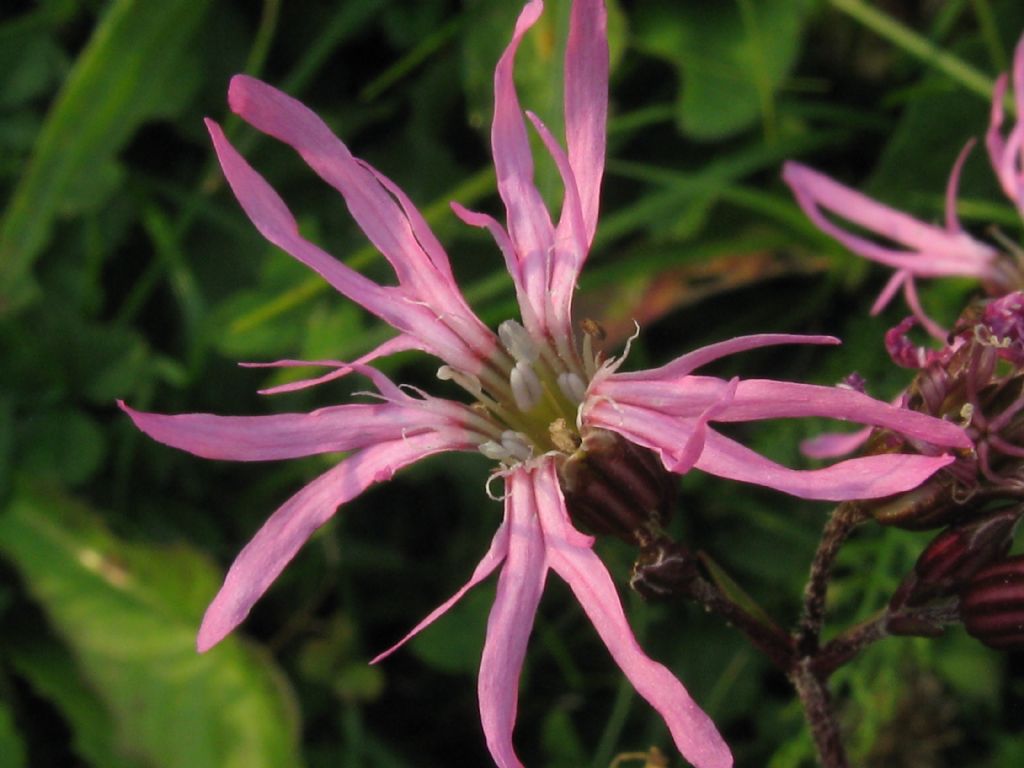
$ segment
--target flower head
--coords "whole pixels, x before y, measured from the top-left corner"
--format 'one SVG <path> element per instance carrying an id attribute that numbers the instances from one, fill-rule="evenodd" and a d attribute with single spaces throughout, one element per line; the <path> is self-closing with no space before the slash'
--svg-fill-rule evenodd
<path id="1" fill-rule="evenodd" d="M 495 112 L 491 136 L 499 192 L 507 212 L 506 223 L 454 206 L 462 220 L 489 229 L 505 259 L 519 301 L 521 318 L 504 321 L 494 334 L 471 311 L 455 283 L 447 256 L 415 207 L 395 184 L 352 154 L 314 113 L 282 92 L 249 77 L 236 76 L 229 87 L 229 104 L 247 123 L 293 147 L 316 173 L 340 192 L 357 223 L 392 266 L 398 283 L 383 286 L 361 276 L 300 235 L 295 220 L 279 196 L 230 144 L 216 122 L 207 123 L 222 169 L 239 203 L 263 236 L 324 277 L 337 290 L 398 330 L 397 336 L 354 362 L 324 361 L 328 374 L 276 389 L 296 389 L 355 372 L 371 379 L 376 402 L 345 404 L 307 413 L 252 417 L 147 414 L 123 406 L 138 427 L 158 441 L 210 458 L 263 461 L 345 450 L 349 456 L 302 489 L 275 512 L 239 555 L 204 618 L 197 645 L 205 651 L 234 629 L 314 531 L 364 489 L 426 456 L 443 451 L 478 451 L 497 461 L 495 476 L 504 480 L 504 518 L 486 554 L 465 586 L 422 621 L 383 658 L 450 608 L 466 591 L 500 568 L 496 600 L 489 616 L 479 678 L 480 711 L 488 746 L 498 766 L 519 766 L 512 744 L 518 680 L 531 627 L 549 570 L 565 579 L 617 664 L 642 696 L 661 713 L 679 750 L 697 767 L 731 766 L 731 756 L 715 727 L 669 670 L 644 655 L 630 629 L 614 584 L 578 521 L 640 539 L 661 513 L 605 519 L 623 509 L 621 491 L 650 480 L 652 506 L 663 506 L 666 472 L 684 473 L 693 468 L 809 498 L 842 500 L 885 496 L 914 487 L 953 459 L 946 455 L 895 455 L 854 459 L 811 472 L 784 468 L 716 432 L 710 424 L 809 415 L 845 419 L 883 427 L 941 446 L 968 447 L 968 440 L 955 424 L 882 404 L 856 391 L 775 381 L 726 381 L 692 372 L 723 355 L 779 343 L 836 343 L 829 337 L 770 335 L 743 337 L 700 349 L 653 371 L 618 373 L 623 357 L 607 359 L 594 348 L 598 330 L 587 323 L 579 343 L 571 318 L 572 291 L 594 235 L 604 160 L 608 57 L 602 0 L 573 2 L 565 64 L 565 147 L 537 117 L 521 110 L 511 74 L 518 45 L 544 9 L 541 0 L 532 0 L 524 8 L 495 72 Z M 424 351 L 443 362 L 437 374 L 465 389 L 472 406 L 395 384 L 368 364 L 376 358 L 409 348 Z M 534 184 L 526 119 L 536 130 L 560 172 L 565 190 L 560 216 L 553 221 Z M 594 473 L 619 474 L 595 491 Z"/>
<path id="2" fill-rule="evenodd" d="M 976 278 L 998 294 L 1006 284 L 997 249 L 970 236 L 962 229 L 955 211 L 955 200 L 960 172 L 971 145 L 969 144 L 955 162 L 947 188 L 945 226 L 941 227 L 921 222 L 906 214 L 876 201 L 799 163 L 789 162 L 784 165 L 783 178 L 791 187 L 797 201 L 814 224 L 855 253 L 896 270 L 872 307 L 872 315 L 880 312 L 901 288 L 909 306 L 922 325 L 935 337 L 943 338 L 945 330 L 923 312 L 918 296 L 915 281 L 917 277 L 967 276 Z M 874 234 L 874 239 L 844 228 L 828 217 L 827 212 Z"/>
<path id="3" fill-rule="evenodd" d="M 926 224 L 839 183 L 799 163 L 789 162 L 784 167 L 783 178 L 790 186 L 798 203 L 815 225 L 858 255 L 896 269 L 872 308 L 873 314 L 881 311 L 901 288 L 908 305 L 922 326 L 940 341 L 946 334 L 945 329 L 925 314 L 918 297 L 914 278 L 962 276 L 978 279 L 989 296 L 1000 296 L 1024 286 L 1024 254 L 1013 246 L 1007 254 L 963 231 L 956 214 L 956 197 L 961 169 L 973 145 L 971 139 L 955 161 L 946 190 L 945 226 Z M 990 122 L 985 141 L 992 167 L 1005 193 L 1024 217 L 1024 121 L 1018 121 L 1004 137 L 1003 127 L 1005 94 L 1010 79 L 1005 73 L 997 79 L 993 95 Z M 1024 103 L 1024 40 L 1023 36 L 1017 46 L 1013 67 L 1013 88 L 1017 105 Z M 842 226 L 826 214 L 848 222 L 864 231 L 858 232 Z"/>

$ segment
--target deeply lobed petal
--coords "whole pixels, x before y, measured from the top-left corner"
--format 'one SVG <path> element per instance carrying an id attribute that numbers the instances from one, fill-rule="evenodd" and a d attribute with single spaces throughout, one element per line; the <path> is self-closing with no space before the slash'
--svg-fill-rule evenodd
<path id="1" fill-rule="evenodd" d="M 776 463 L 724 436 L 711 432 L 705 440 L 705 449 L 696 465 L 697 469 L 725 478 L 769 487 L 800 498 L 835 501 L 881 498 L 915 488 L 940 469 L 952 463 L 954 457 L 946 455 L 936 457 L 900 454 L 877 455 L 847 460 L 822 469 L 810 470 L 793 470 Z"/>
<path id="2" fill-rule="evenodd" d="M 829 336 L 824 336 L 789 334 L 757 334 L 737 337 L 708 345 L 682 355 L 661 367 L 637 372 L 615 373 L 615 379 L 620 381 L 635 380 L 675 380 L 688 376 L 691 372 L 720 358 L 741 352 L 769 346 L 795 344 L 837 345 L 841 343 L 839 339 Z"/>
<path id="3" fill-rule="evenodd" d="M 447 600 L 435 609 L 395 644 L 372 659 L 370 664 L 376 664 L 389 656 L 447 612 L 453 606 L 471 589 L 489 576 L 507 557 L 509 545 L 509 528 L 506 520 L 498 529 L 487 552 L 478 564 L 468 582 L 461 587 Z"/>
<path id="4" fill-rule="evenodd" d="M 799 163 L 789 162 L 784 166 L 783 176 L 806 214 L 819 228 L 859 255 L 897 269 L 903 269 L 919 277 L 962 275 L 984 279 L 991 273 L 997 252 L 989 246 L 972 238 L 962 231 L 951 231 L 923 223 L 904 213 L 882 204 Z M 824 215 L 827 211 L 903 247 L 903 249 L 882 245 L 838 226 Z"/>
<path id="5" fill-rule="evenodd" d="M 500 58 L 495 70 L 494 80 L 495 100 L 491 136 L 493 158 L 497 177 L 498 190 L 507 211 L 507 228 L 519 262 L 518 277 L 542 329 L 548 329 L 550 299 L 548 293 L 548 254 L 553 244 L 554 229 L 545 205 L 533 182 L 534 166 L 525 123 L 515 87 L 513 74 L 515 55 L 525 34 L 537 21 L 543 10 L 543 0 L 531 0 L 524 8 L 517 20 L 512 39 Z"/>
<path id="6" fill-rule="evenodd" d="M 629 626 L 614 584 L 606 568 L 590 547 L 566 538 L 564 531 L 573 531 L 559 486 L 554 464 L 550 462 L 534 473 L 534 498 L 545 540 L 548 565 L 566 581 L 615 661 L 640 695 L 657 710 L 664 720 L 676 745 L 685 758 L 698 768 L 729 768 L 733 763 L 730 751 L 711 720 L 692 699 L 677 678 L 665 667 L 649 658 L 639 646 Z"/>
<path id="7" fill-rule="evenodd" d="M 902 212 L 880 203 L 805 166 L 790 161 L 784 168 L 783 177 L 791 186 L 807 212 L 816 223 L 849 247 L 862 255 L 893 267 L 907 269 L 917 276 L 929 277 L 960 274 L 982 276 L 995 253 L 993 248 L 970 237 L 957 229 L 945 229 L 926 224 Z M 821 209 L 830 211 L 893 242 L 909 247 L 907 251 L 881 247 L 863 238 L 840 230 L 821 215 Z M 965 156 L 962 152 L 954 168 L 950 189 L 955 190 L 960 167 Z"/>
<path id="8" fill-rule="evenodd" d="M 547 574 L 547 552 L 537 510 L 532 478 L 526 469 L 521 468 L 510 473 L 507 481 L 505 524 L 508 529 L 508 554 L 499 578 L 495 601 L 489 615 L 478 680 L 478 691 L 481 720 L 488 748 L 498 768 L 521 768 L 521 763 L 515 753 L 512 736 L 516 718 L 519 681 L 527 644 Z"/>
<path id="9" fill-rule="evenodd" d="M 1003 136 L 1003 124 L 1006 92 L 1010 78 L 1005 73 L 997 79 L 993 93 L 989 127 L 986 133 L 985 141 L 992 166 L 1006 195 L 1024 216 L 1024 120 L 1018 120 L 1009 133 L 1008 138 Z M 1024 103 L 1024 35 L 1016 45 L 1012 74 L 1014 98 L 1017 105 Z"/>
<path id="10" fill-rule="evenodd" d="M 608 102 L 609 55 L 607 39 L 607 15 L 603 0 L 578 0 L 572 4 L 569 33 L 565 56 L 564 108 L 568 161 L 574 175 L 586 230 L 586 247 L 592 242 L 596 228 L 605 155 Z"/>
<path id="11" fill-rule="evenodd" d="M 761 485 L 804 498 L 835 500 L 875 498 L 915 487 L 932 474 L 953 461 L 953 457 L 944 455 L 938 457 L 895 454 L 850 460 L 824 469 L 796 470 L 783 467 L 706 427 L 706 414 L 696 409 L 697 401 L 688 399 L 685 406 L 694 412 L 686 417 L 647 403 L 604 400 L 594 400 L 584 418 L 589 425 L 610 430 L 637 444 L 658 452 L 666 468 L 674 472 L 686 472 L 692 467 L 726 478 Z M 889 406 L 893 414 L 882 413 L 883 419 L 902 424 L 913 424 L 913 430 L 960 445 L 965 438 L 956 425 L 942 426 L 945 422 L 919 414 L 904 420 L 911 412 Z M 716 420 L 738 420 L 744 408 L 723 398 L 712 416 Z M 699 431 L 702 450 L 694 462 L 687 449 Z M 715 405 L 716 400 L 706 396 L 703 400 L 704 410 Z M 822 416 L 821 409 L 808 404 L 809 413 Z M 757 411 L 756 403 L 748 403 L 746 416 Z M 714 387 L 718 398 L 725 397 L 723 387 Z M 774 417 L 785 412 L 769 406 Z M 792 407 L 798 411 L 803 407 L 798 403 Z M 738 388 L 734 398 L 739 399 Z"/>
<path id="12" fill-rule="evenodd" d="M 261 363 L 242 363 L 243 367 L 328 367 L 334 369 L 327 373 L 313 378 L 289 382 L 259 390 L 260 394 L 268 395 L 296 391 L 332 381 L 341 378 L 375 360 L 401 352 L 415 350 L 428 352 L 420 340 L 401 334 L 388 340 L 351 362 L 332 360 L 308 361 L 288 359 Z"/>
<path id="13" fill-rule="evenodd" d="M 197 639 L 197 647 L 202 652 L 217 644 L 247 616 L 252 607 L 314 532 L 335 514 L 338 507 L 358 496 L 372 484 L 390 479 L 396 471 L 434 453 L 466 448 L 459 435 L 431 432 L 403 439 L 394 440 L 369 447 L 353 455 L 311 482 L 281 506 L 267 521 L 237 557 L 228 572 L 222 587 L 206 611 Z"/>
<path id="14" fill-rule="evenodd" d="M 865 444 L 873 431 L 873 427 L 866 427 L 850 433 L 825 433 L 802 441 L 800 445 L 801 453 L 810 458 L 821 459 L 833 458 L 851 454 Z"/>
<path id="15" fill-rule="evenodd" d="M 973 443 L 960 426 L 878 400 L 849 388 L 823 386 L 771 380 L 750 379 L 738 381 L 733 395 L 715 410 L 712 421 L 735 422 L 780 418 L 819 417 L 856 422 L 889 429 L 936 446 L 970 449 Z M 595 409 L 604 415 L 595 416 L 605 423 L 630 421 L 633 407 L 654 412 L 664 418 L 697 419 L 709 406 L 722 400 L 731 385 L 715 377 L 689 376 L 676 380 L 643 380 L 638 373 L 627 376 L 615 374 L 595 386 L 585 414 L 593 414 Z"/>
<path id="16" fill-rule="evenodd" d="M 354 158 L 347 148 L 315 113 L 300 102 L 275 88 L 248 76 L 238 75 L 232 79 L 229 89 L 229 102 L 233 110 L 256 128 L 293 147 L 314 171 L 341 193 L 353 217 L 370 240 L 392 265 L 402 285 L 410 288 L 417 299 L 427 303 L 438 313 L 455 313 L 466 327 L 462 329 L 467 335 L 478 335 L 484 344 L 489 343 L 490 335 L 465 304 L 455 283 L 446 254 L 414 206 L 396 185 L 367 164 Z"/>
<path id="17" fill-rule="evenodd" d="M 427 305 L 415 302 L 399 288 L 379 286 L 343 264 L 300 235 L 295 219 L 279 196 L 231 145 L 217 124 L 208 120 L 207 125 L 223 171 L 237 199 L 254 225 L 266 239 L 321 275 L 337 290 L 407 335 L 417 339 L 434 354 L 462 370 L 475 371 L 480 367 L 482 350 L 467 342 L 464 336 L 438 320 L 438 313 Z M 490 334 L 489 350 L 497 343 Z"/>
<path id="18" fill-rule="evenodd" d="M 421 409 L 388 403 L 376 404 L 349 404 L 324 408 L 308 413 L 291 413 L 260 416 L 229 417 L 203 413 L 192 413 L 172 415 L 137 411 L 119 401 L 118 405 L 127 413 L 138 428 L 156 441 L 206 458 L 239 461 L 257 461 L 294 458 L 330 452 L 351 451 L 447 426 L 436 414 Z"/>

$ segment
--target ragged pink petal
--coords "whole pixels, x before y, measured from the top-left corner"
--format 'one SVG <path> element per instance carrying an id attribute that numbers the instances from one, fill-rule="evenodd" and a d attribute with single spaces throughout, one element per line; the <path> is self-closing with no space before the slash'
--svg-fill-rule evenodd
<path id="1" fill-rule="evenodd" d="M 325 408 L 312 412 L 230 417 L 201 413 L 170 415 L 137 411 L 119 401 L 118 405 L 128 414 L 139 429 L 158 442 L 210 459 L 241 461 L 258 461 L 293 458 L 332 452 L 355 450 L 384 441 L 399 439 L 447 425 L 435 414 L 413 407 L 405 407 L 391 403 L 371 404 L 350 404 Z"/>
<path id="2" fill-rule="evenodd" d="M 343 377 L 356 370 L 358 365 L 364 365 L 377 359 L 401 352 L 415 350 L 427 352 L 421 341 L 402 334 L 382 343 L 382 344 L 350 363 L 333 360 L 318 361 L 284 360 L 267 363 L 242 363 L 243 367 L 330 367 L 334 369 L 320 376 L 287 383 L 257 390 L 260 394 L 269 395 L 296 391 L 329 382 Z"/>
<path id="3" fill-rule="evenodd" d="M 1003 137 L 1003 126 L 1006 91 L 1011 77 L 1004 73 L 997 79 L 993 93 L 989 127 L 986 133 L 985 142 L 992 166 L 1006 195 L 1024 216 L 1024 120 L 1019 119 L 1011 129 L 1007 138 Z M 1019 110 L 1024 100 L 1024 35 L 1019 40 L 1015 50 L 1012 74 L 1014 98 Z"/>
<path id="4" fill-rule="evenodd" d="M 229 101 L 234 111 L 259 130 L 293 147 L 314 171 L 341 193 L 355 220 L 373 244 L 393 266 L 401 284 L 412 287 L 422 300 L 444 307 L 447 301 L 460 299 L 446 255 L 414 207 L 395 185 L 365 163 L 358 161 L 317 115 L 303 104 L 277 89 L 251 77 L 238 75 L 232 79 L 229 89 Z"/>
<path id="5" fill-rule="evenodd" d="M 555 234 L 554 244 L 548 255 L 549 263 L 549 288 L 550 302 L 554 315 L 548 327 L 551 331 L 560 333 L 563 339 L 569 340 L 573 339 L 571 311 L 572 298 L 588 246 L 581 205 L 575 177 L 565 153 L 542 121 L 529 111 L 527 115 L 535 127 L 549 153 L 554 160 L 562 179 L 564 194 L 561 216 Z"/>
<path id="6" fill-rule="evenodd" d="M 449 610 L 453 606 L 471 589 L 490 575 L 505 560 L 508 550 L 508 526 L 504 522 L 499 528 L 492 540 L 489 550 L 478 564 L 469 581 L 458 590 L 455 594 L 434 610 L 395 644 L 372 659 L 370 663 L 375 664 L 383 660 L 392 654 Z"/>
<path id="7" fill-rule="evenodd" d="M 496 597 L 488 619 L 485 642 L 479 670 L 478 691 L 481 720 L 488 748 L 498 768 L 521 768 L 521 763 L 515 753 L 512 736 L 516 719 L 519 680 L 528 640 L 545 581 L 548 568 L 544 539 L 538 516 L 531 475 L 525 468 L 511 471 L 507 479 L 507 487 L 505 524 L 508 529 L 508 553 L 498 581 Z"/>
<path id="8" fill-rule="evenodd" d="M 580 546 L 559 534 L 571 525 L 552 465 L 537 471 L 535 478 L 537 508 L 545 539 L 549 566 L 568 584 L 613 658 L 636 690 L 663 718 L 676 745 L 685 758 L 697 768 L 729 768 L 733 763 L 730 751 L 711 720 L 692 699 L 677 678 L 665 667 L 649 658 L 639 646 L 625 616 L 616 588 L 606 568 L 589 546 Z M 700 648 L 694 648 L 693 653 L 700 653 Z"/>
<path id="9" fill-rule="evenodd" d="M 935 457 L 899 454 L 878 455 L 847 460 L 822 469 L 810 470 L 795 470 L 784 467 L 717 433 L 709 433 L 704 451 L 696 465 L 698 469 L 725 478 L 765 486 L 802 498 L 834 501 L 879 498 L 915 488 L 934 473 L 955 459 L 946 455 Z"/>
<path id="10" fill-rule="evenodd" d="M 734 338 L 708 345 L 680 356 L 669 363 L 658 368 L 635 372 L 617 373 L 614 378 L 622 380 L 630 380 L 679 379 L 717 359 L 741 352 L 768 346 L 791 344 L 805 344 L 836 345 L 841 343 L 839 339 L 829 336 L 786 334 L 757 334 Z"/>
<path id="11" fill-rule="evenodd" d="M 940 468 L 954 460 L 951 456 L 936 457 L 895 454 L 851 460 L 824 469 L 794 470 L 779 465 L 706 427 L 702 436 L 703 450 L 692 467 L 727 478 L 766 486 L 804 498 L 838 500 L 884 496 L 914 487 Z M 722 387 L 704 387 L 705 393 L 696 399 L 682 397 L 675 405 L 666 397 L 657 398 L 658 404 L 626 401 L 625 389 L 618 390 L 623 399 L 614 401 L 608 395 L 593 399 L 583 416 L 587 424 L 616 432 L 634 443 L 656 451 L 669 471 L 682 472 L 689 469 L 684 452 L 695 431 L 701 428 L 699 405 L 706 408 L 721 396 Z M 740 393 L 747 382 L 740 381 L 734 399 L 724 403 L 711 420 L 736 421 L 789 414 L 822 415 L 828 410 L 821 403 L 795 401 L 783 407 L 772 404 L 759 404 L 757 391 Z M 910 428 L 914 433 L 961 445 L 964 439 L 961 429 L 952 424 L 881 403 L 865 405 L 864 420 L 880 421 Z M 838 399 L 843 408 L 854 409 L 860 399 Z M 802 390 L 786 391 L 784 382 L 770 382 L 783 386 L 786 398 Z M 703 384 L 714 383 L 715 379 L 704 379 Z M 835 389 L 853 394 L 850 390 Z"/>
<path id="12" fill-rule="evenodd" d="M 499 60 L 494 75 L 495 101 L 491 135 L 493 159 L 497 176 L 498 189 L 507 211 L 507 228 L 521 265 L 519 270 L 525 291 L 534 311 L 544 328 L 548 327 L 549 312 L 547 255 L 553 243 L 554 230 L 547 210 L 533 180 L 534 168 L 528 137 L 513 78 L 514 59 L 522 38 L 543 12 L 542 0 L 531 0 L 524 8 L 517 21 L 512 39 Z"/>
<path id="13" fill-rule="evenodd" d="M 800 206 L 816 226 L 859 255 L 897 269 L 905 269 L 915 276 L 926 277 L 960 275 L 986 278 L 992 271 L 997 252 L 992 248 L 961 231 L 951 231 L 923 223 L 906 214 L 882 204 L 799 163 L 787 162 L 782 177 L 790 186 Z M 902 247 L 884 245 L 842 228 L 825 216 L 827 211 Z"/>
<path id="14" fill-rule="evenodd" d="M 686 474 L 694 466 L 703 451 L 709 429 L 708 424 L 728 408 L 733 401 L 739 382 L 739 378 L 734 378 L 723 388 L 721 395 L 712 400 L 692 423 L 690 436 L 686 441 L 682 450 L 673 455 L 671 467 L 666 465 L 669 470 L 681 474 Z"/>
<path id="15" fill-rule="evenodd" d="M 518 255 L 508 234 L 499 222 L 487 214 L 469 210 L 457 202 L 452 202 L 451 206 L 454 213 L 465 223 L 471 226 L 488 229 L 504 258 L 506 268 L 513 281 L 524 327 L 533 337 L 539 337 L 546 331 L 541 319 L 533 310 L 523 277 Z"/>
<path id="16" fill-rule="evenodd" d="M 467 345 L 463 336 L 455 332 L 446 324 L 437 322 L 437 313 L 429 307 L 413 302 L 398 288 L 379 286 L 343 264 L 300 235 L 294 218 L 279 196 L 230 144 L 217 124 L 207 119 L 207 125 L 223 171 L 238 201 L 255 226 L 266 239 L 321 275 L 338 291 L 398 329 L 418 339 L 435 354 L 460 369 L 472 371 L 480 365 L 480 352 Z"/>
<path id="17" fill-rule="evenodd" d="M 348 458 L 310 483 L 292 497 L 272 515 L 238 556 L 229 570 L 223 585 L 206 612 L 197 639 L 198 651 L 203 652 L 217 644 L 245 618 L 252 607 L 314 532 L 335 514 L 338 507 L 359 495 L 373 483 L 388 480 L 398 470 L 431 454 L 465 448 L 453 435 L 426 433 L 369 447 Z"/>
<path id="18" fill-rule="evenodd" d="M 959 425 L 878 400 L 864 394 L 844 387 L 830 387 L 781 381 L 750 379 L 739 382 L 735 397 L 714 420 L 721 422 L 746 421 L 764 419 L 815 416 L 855 422 L 890 429 L 898 433 L 939 446 L 966 449 L 972 448 L 973 442 Z"/>
<path id="19" fill-rule="evenodd" d="M 586 248 L 592 242 L 596 228 L 606 145 L 606 124 L 607 120 L 609 57 L 607 38 L 607 16 L 603 0 L 578 0 L 572 4 L 569 33 L 565 56 L 564 110 L 568 160 L 576 180 L 586 232 Z"/>
<path id="20" fill-rule="evenodd" d="M 851 454 L 860 448 L 869 438 L 874 428 L 869 426 L 850 433 L 826 433 L 805 440 L 800 443 L 801 453 L 810 458 L 820 459 L 835 458 Z"/>

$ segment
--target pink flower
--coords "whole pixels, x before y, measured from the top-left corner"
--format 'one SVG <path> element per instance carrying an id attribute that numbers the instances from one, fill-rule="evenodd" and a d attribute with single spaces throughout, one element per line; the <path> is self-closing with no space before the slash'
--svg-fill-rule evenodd
<path id="1" fill-rule="evenodd" d="M 593 350 L 593 328 L 578 343 L 571 319 L 572 292 L 595 232 L 604 159 L 608 64 L 604 6 L 599 0 L 573 2 L 565 64 L 565 150 L 535 115 L 526 114 L 560 170 L 566 193 L 557 223 L 552 221 L 535 186 L 527 129 L 512 80 L 513 63 L 520 41 L 542 12 L 542 0 L 531 0 L 521 13 L 511 42 L 497 64 L 492 142 L 499 192 L 507 210 L 507 223 L 454 206 L 462 220 L 490 230 L 504 257 L 519 300 L 522 322 L 507 319 L 494 334 L 470 310 L 454 281 L 447 256 L 415 207 L 396 185 L 350 153 L 311 110 L 270 86 L 242 75 L 233 78 L 228 95 L 232 109 L 253 126 L 293 147 L 318 174 L 341 193 L 353 217 L 395 270 L 397 285 L 376 285 L 300 236 L 293 217 L 281 199 L 229 144 L 217 123 L 207 122 L 221 166 L 242 208 L 263 236 L 323 276 L 336 290 L 393 326 L 399 334 L 356 362 L 319 361 L 332 370 L 323 376 L 277 389 L 305 387 L 355 371 L 372 380 L 378 402 L 340 405 L 309 413 L 251 417 L 151 414 L 123 407 L 139 428 L 158 441 L 210 458 L 250 461 L 344 451 L 349 455 L 278 508 L 238 556 L 202 622 L 197 647 L 208 650 L 237 626 L 313 532 L 344 503 L 425 456 L 444 451 L 479 451 L 499 462 L 494 475 L 504 479 L 504 520 L 468 583 L 419 624 L 383 658 L 450 608 L 469 589 L 500 567 L 496 600 L 489 618 L 479 677 L 480 710 L 487 744 L 498 766 L 520 766 L 512 744 L 518 682 L 531 626 L 549 570 L 565 579 L 614 659 L 640 694 L 660 712 L 683 756 L 701 768 L 729 767 L 733 758 L 714 726 L 668 669 L 644 655 L 629 627 L 615 585 L 593 550 L 593 538 L 575 529 L 561 471 L 592 435 L 613 433 L 653 453 L 669 471 L 683 473 L 694 467 L 724 477 L 763 485 L 808 498 L 840 500 L 885 496 L 914 487 L 953 459 L 948 456 L 892 455 L 854 459 L 811 472 L 784 468 L 714 431 L 709 424 L 797 416 L 827 416 L 881 426 L 942 446 L 969 447 L 965 434 L 951 423 L 891 407 L 855 391 L 774 381 L 727 381 L 692 372 L 723 355 L 776 343 L 837 343 L 832 338 L 771 335 L 745 337 L 702 348 L 652 372 L 616 373 L 622 359 L 605 359 Z M 396 385 L 368 364 L 376 358 L 407 348 L 423 350 L 444 362 L 437 375 L 461 385 L 474 401 L 473 407 Z"/>
<path id="2" fill-rule="evenodd" d="M 880 313 L 901 287 L 908 304 L 922 325 L 937 338 L 944 338 L 946 331 L 925 314 L 920 304 L 914 280 L 917 276 L 927 278 L 953 275 L 970 276 L 992 284 L 1002 282 L 996 249 L 973 238 L 961 229 L 955 210 L 955 198 L 960 172 L 971 145 L 967 145 L 955 163 L 947 188 L 945 227 L 940 227 L 923 223 L 906 214 L 882 204 L 799 163 L 789 162 L 784 165 L 783 178 L 790 186 L 797 201 L 816 226 L 859 255 L 893 268 L 895 272 L 872 307 L 872 314 Z M 878 239 L 872 239 L 839 226 L 825 214 L 832 214 L 876 235 Z"/>
<path id="3" fill-rule="evenodd" d="M 1024 285 L 1021 254 L 1017 252 L 1009 259 L 993 247 L 974 238 L 962 230 L 955 211 L 956 195 L 961 168 L 973 144 L 973 139 L 965 147 L 955 162 L 946 190 L 945 226 L 940 227 L 923 223 L 906 214 L 882 204 L 799 163 L 789 162 L 784 167 L 783 178 L 790 186 L 800 206 L 817 226 L 854 252 L 868 259 L 893 267 L 896 271 L 872 307 L 872 314 L 880 313 L 901 287 L 913 314 L 925 329 L 939 340 L 945 340 L 947 331 L 923 312 L 913 279 L 958 275 L 977 278 L 990 296 L 1002 296 Z M 1024 121 L 1018 121 L 1005 138 L 1002 127 L 1008 75 L 1004 73 L 997 81 L 994 89 L 989 128 L 984 139 L 992 167 L 1006 194 L 1024 216 Z M 1014 95 L 1017 105 L 1024 103 L 1024 40 L 1023 36 L 1017 45 L 1013 68 Z M 842 227 L 826 214 L 846 221 L 876 236 L 871 238 Z"/>
<path id="4" fill-rule="evenodd" d="M 1019 120 L 1005 139 L 1002 130 L 1005 95 L 1009 76 L 1005 73 L 998 78 L 994 91 L 989 129 L 986 134 L 986 147 L 994 170 L 1005 193 L 1024 216 L 1024 120 Z M 1018 110 L 1022 110 L 1024 103 L 1024 37 L 1022 37 L 1016 48 L 1012 72 L 1014 97 Z"/>

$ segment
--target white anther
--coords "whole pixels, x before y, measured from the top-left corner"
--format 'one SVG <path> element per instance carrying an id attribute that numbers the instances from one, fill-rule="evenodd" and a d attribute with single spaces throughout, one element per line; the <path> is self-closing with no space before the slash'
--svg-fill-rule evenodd
<path id="1" fill-rule="evenodd" d="M 508 451 L 500 444 L 494 441 L 489 440 L 478 445 L 478 450 L 485 456 L 490 459 L 498 461 L 503 461 L 509 458 Z"/>
<path id="2" fill-rule="evenodd" d="M 534 340 L 521 324 L 513 320 L 507 320 L 498 325 L 498 335 L 503 345 L 516 361 L 534 362 L 539 357 L 539 350 Z"/>
<path id="3" fill-rule="evenodd" d="M 505 448 L 507 455 L 519 461 L 527 461 L 533 456 L 533 448 L 528 439 L 522 434 L 513 430 L 505 430 L 501 436 L 501 445 Z"/>
<path id="4" fill-rule="evenodd" d="M 524 361 L 518 361 L 510 374 L 510 384 L 515 402 L 520 411 L 526 413 L 533 409 L 543 395 L 543 387 L 531 365 Z"/>
<path id="5" fill-rule="evenodd" d="M 567 399 L 574 403 L 579 403 L 584 399 L 586 392 L 586 385 L 583 380 L 578 374 L 571 372 L 565 372 L 558 375 L 557 381 L 560 389 Z"/>

